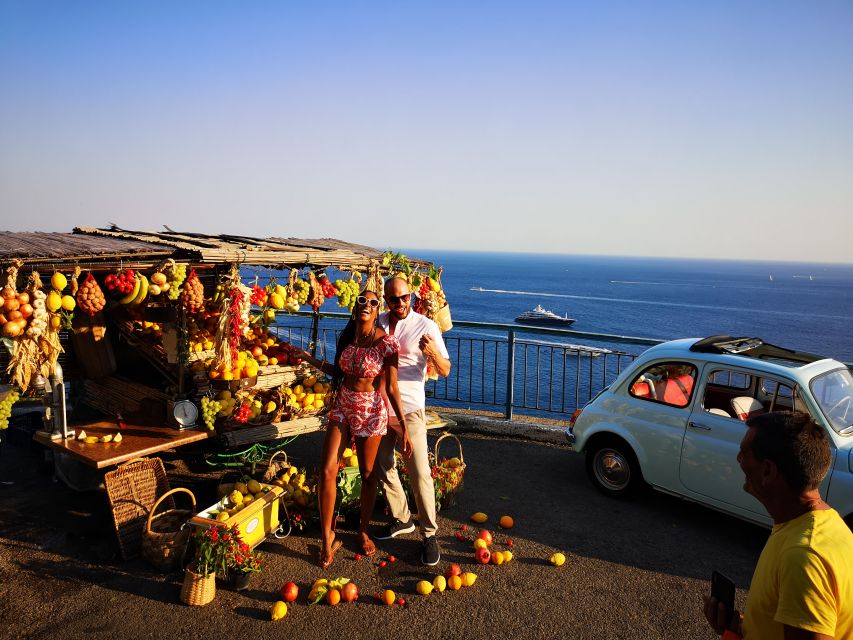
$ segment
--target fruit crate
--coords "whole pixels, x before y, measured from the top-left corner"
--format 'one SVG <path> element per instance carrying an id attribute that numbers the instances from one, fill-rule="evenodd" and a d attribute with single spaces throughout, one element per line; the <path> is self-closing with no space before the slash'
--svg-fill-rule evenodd
<path id="1" fill-rule="evenodd" d="M 227 495 L 213 505 L 200 512 L 189 521 L 192 525 L 201 528 L 217 526 L 228 528 L 237 525 L 242 540 L 252 547 L 258 546 L 269 534 L 274 534 L 280 530 L 279 507 L 282 496 L 284 492 L 282 488 L 274 485 L 261 483 L 261 490 L 265 492 L 262 496 L 253 500 L 248 506 L 244 507 L 224 520 L 218 520 L 216 514 L 228 509 L 231 503 Z"/>

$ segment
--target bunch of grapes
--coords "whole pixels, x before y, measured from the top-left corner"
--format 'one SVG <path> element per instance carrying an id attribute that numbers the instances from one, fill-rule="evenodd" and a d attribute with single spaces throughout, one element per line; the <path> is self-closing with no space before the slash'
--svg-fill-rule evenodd
<path id="1" fill-rule="evenodd" d="M 9 425 L 9 419 L 11 415 L 12 406 L 16 403 L 20 396 L 19 392 L 13 388 L 0 402 L 0 431 L 7 429 Z"/>
<path id="2" fill-rule="evenodd" d="M 186 278 L 187 270 L 186 264 L 177 263 L 169 270 L 168 277 L 169 288 L 167 294 L 170 300 L 177 300 L 181 293 L 180 287 Z"/>
<path id="3" fill-rule="evenodd" d="M 339 307 L 348 308 L 351 312 L 354 308 L 356 299 L 358 295 L 360 284 L 355 280 L 345 280 L 339 279 L 334 282 L 338 298 L 338 303 Z"/>
<path id="4" fill-rule="evenodd" d="M 214 423 L 217 415 L 221 409 L 221 403 L 206 396 L 203 396 L 201 402 L 203 421 L 209 430 L 214 430 Z"/>
<path id="5" fill-rule="evenodd" d="M 295 296 L 300 305 L 306 304 L 308 298 L 310 287 L 307 281 L 301 280 L 297 280 L 293 286 Z"/>
<path id="6" fill-rule="evenodd" d="M 251 288 L 251 295 L 250 300 L 251 304 L 258 306 L 262 306 L 266 303 L 267 299 L 267 293 L 265 289 L 257 285 L 253 285 Z"/>
<path id="7" fill-rule="evenodd" d="M 252 413 L 251 404 L 247 401 L 243 401 L 238 410 L 233 413 L 233 417 L 235 421 L 242 423 L 246 423 L 250 417 Z"/>

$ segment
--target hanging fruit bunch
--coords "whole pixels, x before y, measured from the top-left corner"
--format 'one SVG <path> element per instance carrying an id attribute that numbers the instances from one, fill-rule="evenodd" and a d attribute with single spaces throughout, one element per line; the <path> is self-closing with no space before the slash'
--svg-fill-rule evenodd
<path id="1" fill-rule="evenodd" d="M 149 295 L 155 297 L 167 292 L 170 290 L 170 286 L 167 280 L 167 276 L 159 270 L 151 275 L 150 280 Z"/>
<path id="2" fill-rule="evenodd" d="M 289 279 L 289 283 L 290 297 L 294 298 L 298 305 L 302 305 L 307 304 L 310 288 L 309 283 L 298 278 L 298 270 L 294 269 L 291 269 Z M 288 305 L 286 301 L 286 310 Z"/>
<path id="3" fill-rule="evenodd" d="M 121 270 L 115 274 L 108 274 L 104 280 L 104 284 L 107 290 L 113 297 L 122 298 L 133 292 L 137 284 L 136 272 L 132 269 Z"/>
<path id="4" fill-rule="evenodd" d="M 169 259 L 166 266 L 162 271 L 167 277 L 166 287 L 164 289 L 161 285 L 161 290 L 166 291 L 167 297 L 171 300 L 177 300 L 182 292 L 180 288 L 186 278 L 187 265 L 180 263 L 176 263 L 173 259 Z"/>
<path id="5" fill-rule="evenodd" d="M 313 272 L 309 271 L 308 275 L 309 291 L 307 299 L 307 303 L 314 311 L 316 313 L 325 300 L 324 290 L 323 289 Z"/>
<path id="6" fill-rule="evenodd" d="M 11 415 L 12 406 L 17 402 L 20 397 L 18 390 L 13 388 L 4 392 L 0 392 L 0 431 L 7 429 L 9 425 L 9 419 Z"/>
<path id="7" fill-rule="evenodd" d="M 203 286 L 194 269 L 190 272 L 184 284 L 180 297 L 180 302 L 188 313 L 195 314 L 202 310 L 204 306 L 204 293 Z"/>
<path id="8" fill-rule="evenodd" d="M 91 272 L 89 272 L 77 292 L 77 303 L 81 310 L 88 314 L 89 316 L 93 316 L 104 308 L 106 302 L 103 292 Z"/>
<path id="9" fill-rule="evenodd" d="M 321 273 L 317 275 L 317 279 L 322 289 L 323 294 L 326 299 L 330 299 L 338 295 L 335 287 L 329 280 L 325 273 Z"/>
<path id="10" fill-rule="evenodd" d="M 251 293 L 249 299 L 251 303 L 259 307 L 263 307 L 267 302 L 268 295 L 266 290 L 255 283 L 250 289 Z"/>
<path id="11" fill-rule="evenodd" d="M 361 283 L 361 274 L 357 271 L 352 271 L 348 280 L 339 279 L 335 281 L 335 289 L 337 294 L 339 307 L 346 308 L 351 312 L 354 308 L 356 299 L 360 291 Z"/>

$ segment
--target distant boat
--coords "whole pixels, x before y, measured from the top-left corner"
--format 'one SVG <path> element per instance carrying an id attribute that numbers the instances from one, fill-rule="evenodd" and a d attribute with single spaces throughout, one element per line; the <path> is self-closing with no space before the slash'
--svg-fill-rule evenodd
<path id="1" fill-rule="evenodd" d="M 769 277 L 769 281 L 773 282 L 774 280 L 773 275 L 772 277 L 772 273 Z"/>
<path id="2" fill-rule="evenodd" d="M 473 291 L 484 291 L 486 290 L 482 287 L 471 287 L 470 290 Z"/>
<path id="3" fill-rule="evenodd" d="M 519 316 L 514 321 L 521 324 L 540 325 L 548 326 L 551 325 L 558 325 L 567 326 L 573 324 L 576 320 L 567 316 L 562 317 L 549 310 L 544 309 L 541 305 L 537 305 L 533 310 L 524 312 Z"/>

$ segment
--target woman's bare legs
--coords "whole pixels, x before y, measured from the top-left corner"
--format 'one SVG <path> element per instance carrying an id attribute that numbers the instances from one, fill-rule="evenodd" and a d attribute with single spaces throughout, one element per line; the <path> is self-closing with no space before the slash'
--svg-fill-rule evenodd
<path id="1" fill-rule="evenodd" d="M 361 513 L 359 532 L 359 538 L 364 555 L 371 556 L 375 554 L 376 548 L 368 533 L 368 528 L 374 507 L 377 490 L 378 479 L 374 471 L 380 444 L 382 440 L 382 435 L 365 438 L 355 438 L 359 467 L 362 479 L 362 485 L 360 501 Z"/>
<path id="2" fill-rule="evenodd" d="M 336 501 L 337 487 L 338 461 L 349 438 L 349 432 L 346 426 L 336 423 L 329 423 L 323 443 L 322 458 L 322 467 L 319 480 L 319 507 L 322 536 L 322 547 L 319 560 L 321 567 L 326 568 L 332 563 L 335 554 L 342 544 L 335 536 L 333 530 L 334 506 Z"/>

